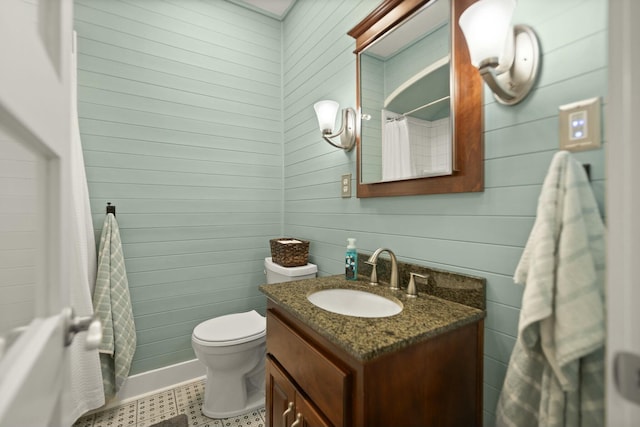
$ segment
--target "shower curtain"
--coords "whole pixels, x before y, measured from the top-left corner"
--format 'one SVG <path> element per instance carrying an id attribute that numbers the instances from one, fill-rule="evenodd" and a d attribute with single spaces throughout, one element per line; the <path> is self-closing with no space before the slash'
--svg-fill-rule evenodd
<path id="1" fill-rule="evenodd" d="M 97 266 L 97 258 L 94 233 L 90 209 L 88 189 L 79 130 L 77 107 L 77 60 L 76 35 L 74 31 L 73 38 L 71 73 L 71 128 L 72 132 L 71 145 L 71 180 L 72 226 L 69 237 L 72 243 L 71 262 L 71 289 L 70 302 L 75 311 L 76 316 L 93 316 L 93 306 L 91 296 L 95 285 Z M 70 391 L 63 397 L 63 425 L 72 425 L 83 413 L 101 406 L 105 403 L 98 350 L 85 350 L 85 334 L 79 334 L 70 346 L 71 369 L 69 381 L 66 388 Z"/>
<path id="2" fill-rule="evenodd" d="M 382 143 L 382 180 L 385 181 L 403 179 L 408 178 L 414 175 L 412 169 L 411 162 L 409 133 L 408 124 L 406 118 L 389 120 L 384 122 L 384 131 Z"/>

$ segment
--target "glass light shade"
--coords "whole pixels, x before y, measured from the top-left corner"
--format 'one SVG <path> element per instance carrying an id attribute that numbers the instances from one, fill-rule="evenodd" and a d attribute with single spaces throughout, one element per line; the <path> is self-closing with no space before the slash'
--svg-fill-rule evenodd
<path id="1" fill-rule="evenodd" d="M 472 65 L 478 67 L 482 61 L 491 58 L 498 58 L 499 66 L 496 70 L 497 75 L 510 68 L 514 58 L 514 33 L 511 21 L 516 4 L 516 0 L 479 0 L 464 11 L 459 20 L 460 26 L 464 34 L 469 49 Z"/>
<path id="2" fill-rule="evenodd" d="M 324 100 L 318 102 L 314 104 L 314 108 L 317 116 L 318 122 L 320 129 L 324 134 L 327 130 L 332 134 L 339 106 L 339 103 L 331 100 Z"/>

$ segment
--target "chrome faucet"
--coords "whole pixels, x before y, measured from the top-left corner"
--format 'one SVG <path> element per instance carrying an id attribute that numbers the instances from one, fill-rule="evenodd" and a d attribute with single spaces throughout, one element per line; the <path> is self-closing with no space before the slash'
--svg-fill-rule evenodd
<path id="1" fill-rule="evenodd" d="M 377 263 L 377 259 L 381 252 L 385 251 L 388 252 L 391 259 L 391 270 L 390 285 L 390 289 L 395 290 L 399 290 L 398 281 L 398 275 L 397 260 L 395 255 L 390 249 L 386 248 L 378 248 L 369 258 L 366 263 L 372 266 L 372 270 L 370 280 L 370 285 L 374 286 L 378 285 L 377 271 L 376 269 Z"/>

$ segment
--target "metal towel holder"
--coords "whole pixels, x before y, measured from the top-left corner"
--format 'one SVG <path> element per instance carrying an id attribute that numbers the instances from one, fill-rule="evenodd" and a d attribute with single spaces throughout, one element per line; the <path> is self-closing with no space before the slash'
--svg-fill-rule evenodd
<path id="1" fill-rule="evenodd" d="M 107 202 L 106 210 L 106 214 L 112 213 L 115 217 L 116 213 L 116 206 L 111 204 L 110 202 Z"/>

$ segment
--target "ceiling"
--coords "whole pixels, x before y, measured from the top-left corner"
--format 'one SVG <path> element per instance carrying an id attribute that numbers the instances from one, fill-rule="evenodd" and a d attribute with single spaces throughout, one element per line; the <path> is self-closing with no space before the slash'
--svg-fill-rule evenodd
<path id="1" fill-rule="evenodd" d="M 252 9 L 272 17 L 282 20 L 295 1 L 296 0 L 231 0 L 236 3 L 245 5 Z"/>

